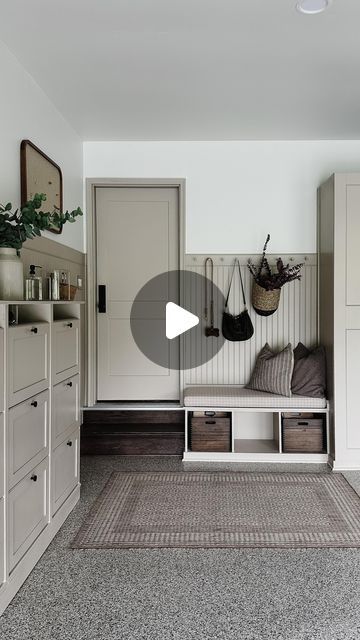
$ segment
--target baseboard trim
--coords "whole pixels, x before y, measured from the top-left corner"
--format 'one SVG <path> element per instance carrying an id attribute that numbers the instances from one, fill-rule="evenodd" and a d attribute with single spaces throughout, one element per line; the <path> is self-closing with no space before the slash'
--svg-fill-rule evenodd
<path id="1" fill-rule="evenodd" d="M 328 454 L 307 454 L 265 453 L 218 453 L 190 452 L 183 453 L 183 462 L 218 462 L 235 463 L 239 462 L 250 463 L 261 463 L 280 464 L 284 463 L 315 464 L 328 464 Z"/>

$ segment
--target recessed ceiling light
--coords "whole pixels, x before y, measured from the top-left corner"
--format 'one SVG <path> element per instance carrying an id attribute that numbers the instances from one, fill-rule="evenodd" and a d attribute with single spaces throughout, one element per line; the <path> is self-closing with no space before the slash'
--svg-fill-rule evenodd
<path id="1" fill-rule="evenodd" d="M 296 8 L 299 12 L 307 14 L 315 14 L 320 13 L 326 10 L 332 0 L 299 0 L 296 5 Z"/>

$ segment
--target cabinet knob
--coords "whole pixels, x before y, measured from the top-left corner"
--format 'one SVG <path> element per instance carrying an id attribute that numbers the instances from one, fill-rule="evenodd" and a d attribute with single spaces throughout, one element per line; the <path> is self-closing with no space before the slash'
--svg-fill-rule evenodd
<path id="1" fill-rule="evenodd" d="M 67 444 L 67 446 L 71 447 L 72 445 L 72 441 L 68 441 Z"/>
<path id="2" fill-rule="evenodd" d="M 70 328 L 72 328 L 73 324 L 74 323 L 70 322 L 69 323 L 68 322 L 66 326 Z"/>
<path id="3" fill-rule="evenodd" d="M 38 405 L 38 402 L 37 401 L 33 401 L 32 403 L 31 401 L 31 406 L 35 407 L 35 409 Z"/>
<path id="4" fill-rule="evenodd" d="M 66 383 L 66 386 L 71 387 L 73 386 L 73 384 L 70 380 L 70 382 Z"/>
<path id="5" fill-rule="evenodd" d="M 30 331 L 34 333 L 35 334 L 37 334 L 38 331 L 37 327 L 32 327 Z"/>
<path id="6" fill-rule="evenodd" d="M 31 480 L 35 482 L 37 481 L 37 476 L 38 475 L 34 474 L 31 476 Z"/>

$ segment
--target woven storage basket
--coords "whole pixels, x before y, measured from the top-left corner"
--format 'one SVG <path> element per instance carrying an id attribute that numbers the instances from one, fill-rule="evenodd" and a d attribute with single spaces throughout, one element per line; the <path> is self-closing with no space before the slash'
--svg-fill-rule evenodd
<path id="1" fill-rule="evenodd" d="M 279 304 L 281 289 L 276 289 L 268 291 L 261 287 L 254 280 L 252 291 L 252 303 L 253 307 L 257 314 L 264 316 L 269 316 L 273 314 L 277 309 Z"/>

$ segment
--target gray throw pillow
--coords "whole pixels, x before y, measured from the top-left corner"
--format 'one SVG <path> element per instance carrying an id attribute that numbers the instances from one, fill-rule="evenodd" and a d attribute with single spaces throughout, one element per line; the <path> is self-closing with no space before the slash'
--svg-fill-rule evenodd
<path id="1" fill-rule="evenodd" d="M 258 355 L 250 381 L 246 388 L 291 397 L 291 383 L 294 361 L 294 356 L 292 346 L 290 343 L 280 352 L 273 352 L 267 342 Z"/>
<path id="2" fill-rule="evenodd" d="M 300 342 L 294 350 L 294 368 L 291 387 L 293 393 L 299 395 L 311 397 L 325 397 L 326 389 L 326 360 L 324 347 L 320 346 L 310 350 Z"/>

